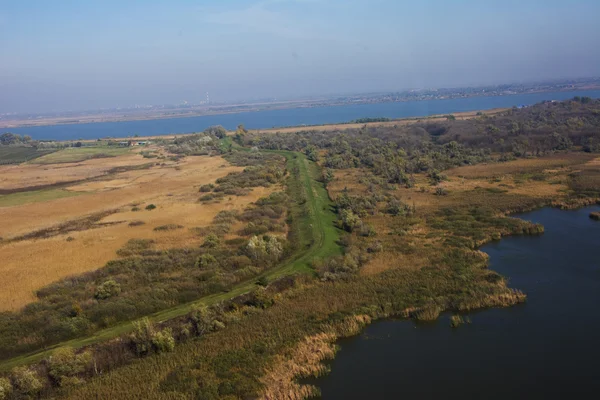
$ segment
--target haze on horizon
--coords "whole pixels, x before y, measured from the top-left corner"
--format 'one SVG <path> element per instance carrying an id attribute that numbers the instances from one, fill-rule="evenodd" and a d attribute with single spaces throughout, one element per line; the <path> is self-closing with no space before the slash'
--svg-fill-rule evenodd
<path id="1" fill-rule="evenodd" d="M 222 101 L 271 97 L 297 97 L 330 93 L 387 91 L 407 88 L 446 87 L 596 76 L 600 76 L 600 3 L 596 0 L 576 0 L 569 2 L 550 0 L 431 1 L 423 2 L 392 0 L 332 0 L 130 1 L 109 0 L 98 2 L 23 0 L 0 3 L 0 112 L 39 112 L 92 109 L 140 104 L 199 103 L 209 91 L 213 101 Z"/>

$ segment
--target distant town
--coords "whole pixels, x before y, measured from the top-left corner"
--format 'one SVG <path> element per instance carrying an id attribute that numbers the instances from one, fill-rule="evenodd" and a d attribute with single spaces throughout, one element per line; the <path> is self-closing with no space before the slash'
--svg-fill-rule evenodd
<path id="1" fill-rule="evenodd" d="M 251 100 L 231 102 L 211 102 L 209 95 L 194 104 L 185 100 L 180 104 L 146 105 L 137 105 L 85 111 L 69 111 L 49 113 L 0 113 L 0 128 L 68 124 L 158 119 L 235 113 L 281 109 L 338 106 L 352 104 L 366 104 L 464 98 L 482 96 L 501 96 L 519 94 L 559 91 L 586 90 L 600 89 L 600 78 L 581 78 L 577 79 L 558 80 L 530 83 L 518 83 L 472 87 L 410 89 L 399 91 L 325 96 L 284 100 L 272 99 Z"/>

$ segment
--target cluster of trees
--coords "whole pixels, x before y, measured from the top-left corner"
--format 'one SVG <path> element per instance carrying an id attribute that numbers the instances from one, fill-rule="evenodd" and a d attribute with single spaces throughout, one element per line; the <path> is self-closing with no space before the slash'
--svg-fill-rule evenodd
<path id="1" fill-rule="evenodd" d="M 585 151 L 594 152 L 600 150 L 600 100 L 575 100 L 561 102 L 548 102 L 521 109 L 512 109 L 503 114 L 491 117 L 484 115 L 469 120 L 423 121 L 410 125 L 374 126 L 323 132 L 303 131 L 270 135 L 245 135 L 245 144 L 260 148 L 302 151 L 313 160 L 320 160 L 325 168 L 338 169 L 361 167 L 368 168 L 389 182 L 411 186 L 413 181 L 411 175 L 415 173 L 441 171 L 453 167 L 497 160 L 492 154 L 501 154 L 501 161 L 517 157 L 533 156 L 580 147 Z"/>
<path id="2" fill-rule="evenodd" d="M 31 137 L 27 135 L 22 136 L 18 134 L 9 133 L 5 133 L 0 135 L 0 145 L 4 146 L 17 145 L 24 145 L 29 144 L 33 142 Z"/>

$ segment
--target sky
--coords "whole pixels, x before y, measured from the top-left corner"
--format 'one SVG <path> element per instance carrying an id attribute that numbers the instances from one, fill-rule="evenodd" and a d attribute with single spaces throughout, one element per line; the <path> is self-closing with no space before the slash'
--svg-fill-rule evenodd
<path id="1" fill-rule="evenodd" d="M 195 1 L 119 0 L 88 1 L 72 0 L 0 0 L 0 113 L 80 110 L 153 104 L 199 103 L 209 91 L 212 102 L 274 98 L 280 99 L 341 93 L 379 92 L 416 88 L 471 86 L 502 83 L 527 82 L 551 79 L 600 76 L 600 1 L 596 0 L 410 0 L 199 0 Z"/>

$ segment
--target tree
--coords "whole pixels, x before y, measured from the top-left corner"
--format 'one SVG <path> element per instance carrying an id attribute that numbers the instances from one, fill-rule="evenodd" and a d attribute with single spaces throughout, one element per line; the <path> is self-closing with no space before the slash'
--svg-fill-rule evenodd
<path id="1" fill-rule="evenodd" d="M 222 139 L 226 137 L 227 133 L 226 129 L 220 125 L 215 125 L 217 126 L 212 126 L 204 130 L 205 134 L 214 136 L 220 139 Z"/>
<path id="2" fill-rule="evenodd" d="M 211 248 L 219 247 L 220 241 L 219 237 L 215 234 L 209 234 L 205 239 L 204 244 L 203 242 L 202 247 Z"/>
<path id="3" fill-rule="evenodd" d="M 0 400 L 4 400 L 8 399 L 12 392 L 12 386 L 9 380 L 5 378 L 0 378 Z"/>
<path id="4" fill-rule="evenodd" d="M 68 386 L 82 382 L 77 377 L 77 375 L 85 372 L 91 363 L 92 359 L 91 352 L 87 351 L 76 355 L 74 349 L 70 347 L 64 347 L 56 350 L 48 360 L 48 373 L 51 379 L 59 386 Z"/>
<path id="5" fill-rule="evenodd" d="M 134 323 L 134 330 L 130 337 L 131 342 L 137 355 L 142 356 L 146 355 L 153 351 L 159 353 L 172 351 L 175 346 L 175 341 L 171 329 L 167 328 L 157 331 L 151 321 L 147 318 L 143 318 L 143 319 Z"/>
<path id="6" fill-rule="evenodd" d="M 96 288 L 94 295 L 95 299 L 101 300 L 109 298 L 117 295 L 121 293 L 121 288 L 120 284 L 113 280 L 107 280 Z"/>
<path id="7" fill-rule="evenodd" d="M 23 395 L 32 397 L 38 394 L 41 390 L 43 386 L 39 378 L 35 372 L 26 367 L 22 366 L 13 369 L 11 376 L 14 390 Z"/>
<path id="8" fill-rule="evenodd" d="M 192 310 L 189 316 L 190 321 L 194 327 L 198 336 L 201 336 L 219 329 L 223 329 L 224 325 L 221 321 L 218 320 L 215 312 L 204 305 L 200 305 Z"/>

